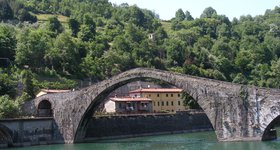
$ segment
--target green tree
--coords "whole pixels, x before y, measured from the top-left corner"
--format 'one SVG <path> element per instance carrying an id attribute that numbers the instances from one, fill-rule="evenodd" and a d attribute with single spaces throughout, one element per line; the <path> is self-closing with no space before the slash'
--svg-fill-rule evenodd
<path id="1" fill-rule="evenodd" d="M 0 21 L 2 20 L 6 20 L 13 19 L 14 17 L 13 11 L 12 10 L 7 0 L 0 0 Z"/>
<path id="2" fill-rule="evenodd" d="M 56 15 L 55 17 L 52 17 L 48 18 L 47 25 L 47 26 L 49 30 L 50 31 L 56 33 L 54 34 L 59 34 L 63 32 L 64 30 L 63 26 L 62 25 L 58 19 Z"/>
<path id="3" fill-rule="evenodd" d="M 176 11 L 175 18 L 176 20 L 181 21 L 185 20 L 186 17 L 185 14 L 182 9 L 180 9 Z"/>
<path id="4" fill-rule="evenodd" d="M 182 96 L 184 100 L 183 102 L 185 107 L 188 107 L 190 109 L 201 109 L 199 105 L 195 99 L 194 101 L 194 98 L 187 93 L 185 91 Z"/>
<path id="5" fill-rule="evenodd" d="M 15 55 L 16 43 L 17 43 L 15 35 L 15 31 L 13 27 L 6 25 L 0 25 L 0 58 L 9 58 L 10 60 L 14 60 Z"/>
<path id="6" fill-rule="evenodd" d="M 5 95 L 4 96 L 0 96 L 0 118 L 13 118 L 18 116 L 19 114 L 19 108 L 18 104 L 13 101 L 9 96 Z"/>
<path id="7" fill-rule="evenodd" d="M 45 58 L 49 65 L 51 65 L 53 69 L 54 69 L 59 72 L 62 72 L 68 74 L 72 74 L 77 71 L 78 68 L 77 67 L 80 61 L 80 57 L 78 49 L 76 44 L 73 40 L 69 33 L 63 33 L 58 36 L 57 37 L 54 43 L 54 44 L 53 48 L 52 48 L 47 51 L 46 52 Z"/>
<path id="8" fill-rule="evenodd" d="M 17 16 L 19 20 L 23 22 L 24 21 L 28 21 L 32 23 L 37 22 L 37 17 L 33 15 L 32 15 L 25 9 L 21 9 L 18 11 L 18 15 Z"/>
<path id="9" fill-rule="evenodd" d="M 34 77 L 33 73 L 29 70 L 23 70 L 21 73 L 22 82 L 23 86 L 23 92 L 28 94 L 30 98 L 34 98 L 35 96 L 35 87 L 33 82 L 34 78 Z"/>
<path id="10" fill-rule="evenodd" d="M 93 58 L 92 56 L 88 55 L 86 57 L 82 59 L 82 61 L 80 65 L 82 74 L 86 77 L 90 77 L 94 79 L 102 79 L 103 77 L 103 76 L 100 65 L 100 59 L 98 58 Z"/>
<path id="11" fill-rule="evenodd" d="M 194 20 L 194 19 L 189 11 L 186 11 L 185 14 L 185 20 L 190 21 Z"/>
<path id="12" fill-rule="evenodd" d="M 207 7 L 207 9 L 206 7 L 200 17 L 201 18 L 211 18 L 217 15 L 217 14 L 216 10 L 211 7 Z"/>
<path id="13" fill-rule="evenodd" d="M 15 97 L 16 93 L 16 83 L 7 72 L 6 74 L 1 68 L 0 70 L 1 74 L 0 75 L 0 96 L 7 95 L 9 95 L 11 97 Z"/>
<path id="14" fill-rule="evenodd" d="M 79 33 L 80 24 L 76 19 L 70 18 L 68 22 L 69 28 L 70 28 L 72 32 L 72 36 L 77 37 L 78 31 Z"/>
<path id="15" fill-rule="evenodd" d="M 185 58 L 185 48 L 182 42 L 182 41 L 175 39 L 170 39 L 164 44 L 166 44 L 167 58 L 167 62 L 169 66 L 182 66 L 184 62 Z"/>
<path id="16" fill-rule="evenodd" d="M 32 68 L 40 68 L 44 67 L 44 56 L 46 51 L 50 48 L 50 44 L 51 38 L 48 32 L 47 32 L 43 30 L 34 30 L 26 29 L 28 30 L 24 30 L 18 35 L 18 39 L 16 51 L 16 61 L 19 65 L 24 66 L 22 65 L 27 65 Z"/>

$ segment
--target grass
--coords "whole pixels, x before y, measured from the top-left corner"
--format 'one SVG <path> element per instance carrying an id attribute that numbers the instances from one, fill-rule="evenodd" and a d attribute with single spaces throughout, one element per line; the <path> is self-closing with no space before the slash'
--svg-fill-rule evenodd
<path id="1" fill-rule="evenodd" d="M 161 22 L 162 26 L 167 33 L 170 33 L 171 31 L 171 22 L 163 21 Z"/>
<path id="2" fill-rule="evenodd" d="M 68 22 L 68 18 L 70 18 L 62 15 L 48 14 L 35 14 L 38 20 L 38 21 L 42 21 L 43 22 L 48 20 L 48 18 L 55 16 L 57 16 L 59 21 L 62 23 L 67 23 Z"/>

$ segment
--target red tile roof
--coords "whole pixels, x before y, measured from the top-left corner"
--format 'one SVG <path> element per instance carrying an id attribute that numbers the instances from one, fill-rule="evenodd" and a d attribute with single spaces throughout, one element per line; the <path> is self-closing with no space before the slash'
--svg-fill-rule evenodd
<path id="1" fill-rule="evenodd" d="M 152 100 L 148 98 L 137 97 L 133 98 L 135 97 L 125 97 L 121 98 L 115 97 L 114 98 L 110 98 L 110 100 L 114 101 L 123 102 L 130 102 L 135 101 L 133 102 L 138 101 L 152 101 Z"/>
<path id="2" fill-rule="evenodd" d="M 147 89 L 139 89 L 132 91 L 128 92 L 131 93 L 180 93 L 184 90 L 177 88 L 151 88 Z"/>

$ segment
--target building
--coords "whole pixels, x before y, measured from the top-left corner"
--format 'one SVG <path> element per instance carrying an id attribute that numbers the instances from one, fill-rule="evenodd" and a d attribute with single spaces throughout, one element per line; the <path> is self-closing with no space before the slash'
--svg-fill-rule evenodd
<path id="1" fill-rule="evenodd" d="M 132 82 L 120 87 L 112 92 L 110 93 L 109 97 L 113 97 L 115 96 L 120 97 L 124 97 L 128 96 L 130 91 L 136 90 L 142 88 L 160 88 L 162 87 L 152 82 L 136 81 L 134 82 Z"/>
<path id="2" fill-rule="evenodd" d="M 38 97 L 46 94 L 57 93 L 62 93 L 71 91 L 69 90 L 62 90 L 48 89 L 41 89 L 40 92 L 35 96 Z"/>
<path id="3" fill-rule="evenodd" d="M 148 98 L 152 100 L 153 106 L 153 112 L 171 112 L 182 111 L 186 110 L 186 108 L 183 103 L 182 93 L 183 91 L 182 89 L 174 88 L 153 88 L 141 89 L 142 88 L 132 91 L 129 92 L 130 97 L 144 98 Z"/>
<path id="4" fill-rule="evenodd" d="M 104 108 L 105 108 L 105 112 L 110 113 L 148 113 L 153 111 L 152 104 L 152 100 L 148 98 L 132 97 L 125 97 L 121 98 L 113 97 L 115 98 L 110 98 L 109 101 L 106 102 Z"/>

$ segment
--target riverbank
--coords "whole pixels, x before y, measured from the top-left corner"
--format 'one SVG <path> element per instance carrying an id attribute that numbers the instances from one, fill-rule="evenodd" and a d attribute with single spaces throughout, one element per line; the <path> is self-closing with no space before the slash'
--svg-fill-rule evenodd
<path id="1" fill-rule="evenodd" d="M 211 131 L 212 127 L 207 117 L 204 113 L 181 112 L 181 113 L 162 114 L 128 115 L 100 116 L 92 118 L 85 129 L 86 133 L 85 138 L 81 141 L 76 141 L 80 143 L 87 142 L 92 142 L 100 140 L 117 139 L 145 136 L 183 133 L 207 131 Z M 0 120 L 0 139 L 5 139 L 0 141 L 0 148 L 13 147 L 21 147 L 39 145 L 60 144 L 64 144 L 63 139 L 53 118 L 33 118 L 29 119 L 12 119 Z"/>

